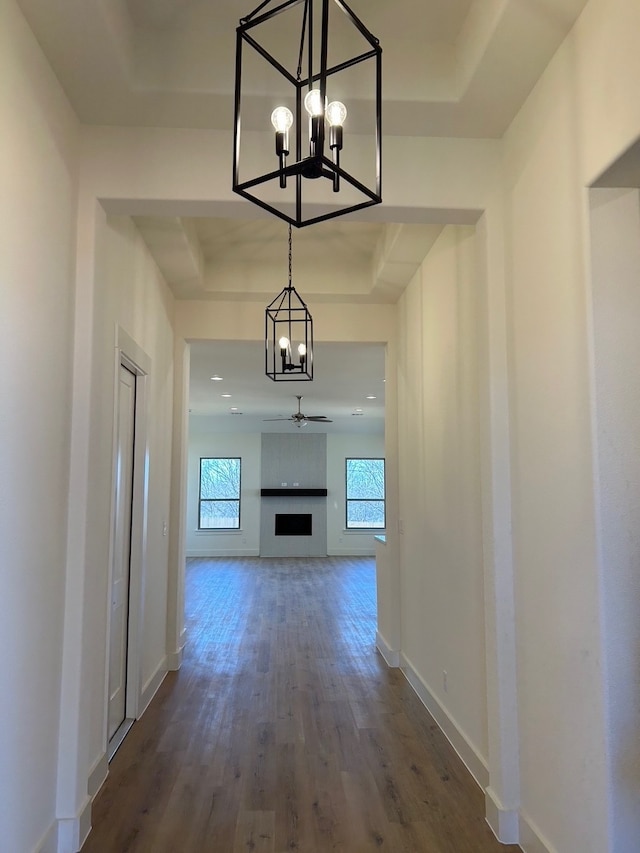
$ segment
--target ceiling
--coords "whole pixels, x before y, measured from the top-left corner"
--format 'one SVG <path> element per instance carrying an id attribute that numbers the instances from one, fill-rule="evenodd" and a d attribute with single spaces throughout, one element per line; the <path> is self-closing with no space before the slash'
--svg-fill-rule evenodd
<path id="1" fill-rule="evenodd" d="M 384 372 L 384 346 L 375 344 L 317 343 L 314 349 L 314 378 L 312 382 L 273 382 L 264 373 L 265 355 L 264 342 L 220 342 L 198 341 L 191 344 L 190 408 L 192 421 L 206 416 L 208 429 L 223 432 L 284 432 L 299 429 L 291 421 L 265 421 L 264 418 L 289 418 L 298 408 L 297 394 L 303 396 L 301 411 L 308 416 L 324 415 L 333 420 L 332 424 L 308 424 L 301 428 L 306 432 L 383 433 L 385 393 Z M 210 379 L 217 375 L 220 381 Z"/>
<path id="2" fill-rule="evenodd" d="M 235 32 L 240 18 L 251 13 L 258 0 L 50 0 L 17 0 L 82 124 L 232 130 Z M 383 131 L 385 135 L 500 138 L 583 8 L 585 0 L 352 0 L 349 5 L 381 43 L 383 51 Z M 314 382 L 272 382 L 264 376 L 264 345 L 200 342 L 192 346 L 191 406 L 193 418 L 206 417 L 227 429 L 297 429 L 292 423 L 264 423 L 262 418 L 292 413 L 297 408 L 296 394 L 304 395 L 303 412 L 328 415 L 339 430 L 382 429 L 384 354 L 381 347 L 316 344 Z M 247 201 L 244 219 L 135 218 L 138 228 L 176 298 L 253 302 L 258 312 L 287 284 L 287 225 L 266 215 Z M 395 303 L 444 226 L 352 221 L 354 216 L 294 231 L 292 280 L 311 309 L 319 302 Z M 237 405 L 243 415 L 230 415 L 230 405 Z M 221 399 L 219 385 L 234 396 Z M 224 382 L 211 382 L 214 372 L 224 377 Z M 283 39 L 288 45 L 292 35 L 283 29 Z M 309 424 L 304 430 L 328 429 Z"/>
<path id="3" fill-rule="evenodd" d="M 82 122 L 89 124 L 229 129 L 232 123 L 234 72 L 235 27 L 258 3 L 254 0 L 52 0 L 17 0 Z M 384 130 L 386 135 L 500 137 L 585 4 L 586 0 L 368 0 L 352 0 L 351 6 L 381 43 L 384 60 L 383 86 Z"/>
<path id="4" fill-rule="evenodd" d="M 317 339 L 314 348 L 314 378 L 312 382 L 274 382 L 265 376 L 264 342 L 197 341 L 191 344 L 190 407 L 193 419 L 206 416 L 209 428 L 221 431 L 279 431 L 296 428 L 293 423 L 264 423 L 263 418 L 291 415 L 297 408 L 296 394 L 304 395 L 303 413 L 326 415 L 334 421 L 332 425 L 307 424 L 306 432 L 382 432 L 384 423 L 384 348 L 379 345 L 321 343 Z M 253 220 L 201 219 L 133 217 L 139 230 L 176 299 L 253 303 L 248 309 L 262 316 L 265 308 L 288 282 L 288 236 L 286 224 L 273 218 Z M 292 234 L 292 282 L 314 315 L 314 306 L 323 302 L 378 303 L 393 305 L 442 231 L 442 226 L 406 224 L 347 222 L 337 219 L 298 230 Z M 224 378 L 224 382 L 211 382 L 214 373 Z M 231 415 L 231 406 L 237 407 L 243 415 Z M 231 399 L 219 396 L 231 392 Z M 377 400 L 365 400 L 372 394 Z"/>

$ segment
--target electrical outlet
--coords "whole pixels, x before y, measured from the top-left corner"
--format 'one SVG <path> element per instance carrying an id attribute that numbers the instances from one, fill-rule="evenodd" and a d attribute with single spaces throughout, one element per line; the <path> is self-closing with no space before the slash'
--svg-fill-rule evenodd
<path id="1" fill-rule="evenodd" d="M 443 670 L 443 688 L 445 693 L 449 692 L 448 691 L 448 675 L 446 670 Z"/>

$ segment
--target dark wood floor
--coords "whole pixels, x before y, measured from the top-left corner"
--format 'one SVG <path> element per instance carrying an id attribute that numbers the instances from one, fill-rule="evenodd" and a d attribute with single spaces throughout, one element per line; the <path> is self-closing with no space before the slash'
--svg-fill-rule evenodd
<path id="1" fill-rule="evenodd" d="M 181 671 L 168 676 L 144 717 L 136 723 L 111 764 L 109 777 L 93 804 L 93 828 L 82 853 L 145 851 L 152 853 L 369 853 L 503 853 L 520 849 L 499 845 L 483 819 L 483 795 L 398 670 L 389 670 L 375 650 L 375 569 L 373 559 L 268 559 L 190 559 L 186 579 L 187 646 Z"/>

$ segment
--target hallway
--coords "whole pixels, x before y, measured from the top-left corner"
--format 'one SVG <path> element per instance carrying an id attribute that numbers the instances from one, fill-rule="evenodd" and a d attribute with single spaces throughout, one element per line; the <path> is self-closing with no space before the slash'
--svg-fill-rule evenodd
<path id="1" fill-rule="evenodd" d="M 182 670 L 169 674 L 147 712 L 132 730 L 112 762 L 109 777 L 93 805 L 93 828 L 82 853 L 203 853 L 263 853 L 342 851 L 346 853 L 495 853 L 520 849 L 498 844 L 484 820 L 482 794 L 398 670 L 389 670 L 375 649 L 375 566 L 372 558 L 286 559 L 201 559 L 189 559 L 186 576 L 186 613 L 188 638 Z"/>

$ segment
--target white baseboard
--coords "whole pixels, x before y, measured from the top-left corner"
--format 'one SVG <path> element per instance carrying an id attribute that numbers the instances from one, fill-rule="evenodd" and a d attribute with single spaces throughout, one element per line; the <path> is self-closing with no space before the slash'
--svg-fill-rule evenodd
<path id="1" fill-rule="evenodd" d="M 87 782 L 88 795 L 77 817 L 68 819 L 59 819 L 52 827 L 37 849 L 37 853 L 77 853 L 88 836 L 91 829 L 91 807 L 93 799 L 105 781 L 108 775 L 108 756 L 105 752 L 95 762 L 89 774 Z M 165 659 L 153 675 L 144 686 L 140 700 L 139 717 L 146 710 L 163 681 L 167 672 L 167 663 Z M 178 654 L 182 655 L 182 648 Z"/>
<path id="2" fill-rule="evenodd" d="M 108 757 L 106 751 L 95 762 L 89 774 L 87 788 L 89 797 L 93 798 L 101 788 L 108 775 Z"/>
<path id="3" fill-rule="evenodd" d="M 173 652 L 167 653 L 166 660 L 166 667 L 168 671 L 175 671 L 179 670 L 182 664 L 183 658 L 184 647 L 186 643 L 186 639 L 187 633 L 186 628 L 183 628 L 178 641 L 178 648 Z"/>
<path id="4" fill-rule="evenodd" d="M 519 826 L 519 813 L 517 809 L 506 809 L 490 786 L 485 791 L 485 814 L 487 822 L 498 840 L 504 844 L 518 844 L 520 835 Z"/>
<path id="5" fill-rule="evenodd" d="M 80 848 L 88 836 L 90 832 L 92 824 L 91 822 L 92 814 L 92 797 L 87 797 L 81 811 L 78 820 L 79 830 Z"/>
<path id="6" fill-rule="evenodd" d="M 167 654 L 166 659 L 166 667 L 168 671 L 176 671 L 180 669 L 182 663 L 183 657 L 183 648 L 181 648 L 173 653 Z"/>
<path id="7" fill-rule="evenodd" d="M 259 549 L 250 548 L 238 549 L 217 549 L 210 547 L 201 549 L 187 549 L 186 554 L 186 558 L 193 557 L 256 557 L 260 556 Z"/>
<path id="8" fill-rule="evenodd" d="M 534 824 L 527 816 L 520 813 L 519 818 L 519 842 L 524 853 L 557 853 L 556 848 L 542 835 Z"/>
<path id="9" fill-rule="evenodd" d="M 405 655 L 401 652 L 400 661 L 400 666 L 409 683 L 434 719 L 483 791 L 489 786 L 489 772 L 485 761 L 477 752 L 453 719 L 432 693 Z"/>
<path id="10" fill-rule="evenodd" d="M 327 556 L 331 557 L 352 556 L 375 557 L 375 549 L 368 546 L 369 547 L 357 548 L 346 548 L 332 549 L 327 551 Z"/>
<path id="11" fill-rule="evenodd" d="M 391 649 L 381 633 L 377 630 L 376 635 L 376 647 L 389 667 L 396 668 L 400 666 L 400 651 Z"/>
<path id="12" fill-rule="evenodd" d="M 59 818 L 45 840 L 45 845 L 38 848 L 38 853 L 77 853 L 81 848 L 91 829 L 91 798 L 87 796 L 77 816 L 73 818 Z M 55 840 L 55 847 L 50 846 Z"/>
<path id="13" fill-rule="evenodd" d="M 54 821 L 39 843 L 35 846 L 35 853 L 58 853 L 58 822 Z"/>
<path id="14" fill-rule="evenodd" d="M 165 656 L 155 672 L 143 687 L 140 698 L 137 717 L 141 717 L 148 707 L 167 674 L 167 661 Z"/>

